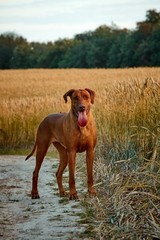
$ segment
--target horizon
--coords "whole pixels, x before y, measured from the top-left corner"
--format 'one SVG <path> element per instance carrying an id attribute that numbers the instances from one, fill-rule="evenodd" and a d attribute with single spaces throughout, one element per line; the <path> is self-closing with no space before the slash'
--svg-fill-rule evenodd
<path id="1" fill-rule="evenodd" d="M 146 0 L 140 1 L 136 0 L 134 3 L 128 0 L 116 0 L 112 1 L 100 0 L 98 3 L 97 0 L 87 0 L 84 2 L 77 0 L 60 0 L 58 3 L 54 0 L 15 0 L 13 4 L 13 0 L 4 1 L 0 0 L 0 35 L 8 32 L 12 32 L 24 38 L 29 42 L 38 42 L 42 43 L 49 42 L 54 42 L 60 39 L 72 39 L 75 35 L 91 31 L 93 31 L 100 26 L 105 25 L 110 26 L 115 23 L 118 28 L 123 29 L 136 30 L 136 23 L 144 20 L 148 10 L 154 9 L 159 11 L 160 7 L 160 0 Z"/>

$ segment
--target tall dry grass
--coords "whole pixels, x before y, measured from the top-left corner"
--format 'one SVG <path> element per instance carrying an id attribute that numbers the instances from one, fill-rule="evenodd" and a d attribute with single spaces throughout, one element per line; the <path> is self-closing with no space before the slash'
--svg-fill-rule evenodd
<path id="1" fill-rule="evenodd" d="M 98 142 L 96 150 L 95 173 L 96 183 L 98 186 L 98 197 L 89 203 L 99 224 L 96 226 L 96 239 L 147 239 L 160 238 L 160 161 L 160 68 L 139 68 L 137 69 L 111 69 L 107 70 L 103 69 L 85 70 L 80 69 L 56 70 L 18 70 L 0 71 L 0 148 L 2 153 L 11 149 L 22 148 L 28 148 L 33 144 L 36 130 L 40 121 L 48 114 L 55 112 L 65 111 L 69 110 L 69 103 L 66 105 L 63 100 L 63 94 L 71 88 L 82 88 L 86 87 L 91 88 L 96 91 L 96 99 L 95 104 L 92 109 L 94 113 L 98 130 Z"/>
<path id="2" fill-rule="evenodd" d="M 134 80 L 128 83 L 118 83 L 114 89 L 106 90 L 106 101 L 98 115 L 102 118 L 98 123 L 104 127 L 102 129 L 99 125 L 100 131 L 100 141 L 98 147 L 98 158 L 95 167 L 95 175 L 97 179 L 98 187 L 101 197 L 93 200 L 91 203 L 95 213 L 99 223 L 96 229 L 98 239 L 160 239 L 160 83 L 158 79 L 150 77 L 140 81 Z"/>
<path id="3" fill-rule="evenodd" d="M 111 141 L 116 138 L 118 142 L 122 142 L 120 138 L 125 137 L 127 127 L 131 125 L 126 123 L 123 119 L 130 114 L 130 118 L 134 117 L 129 113 L 133 111 L 132 107 L 137 98 L 137 93 L 131 93 L 138 90 L 134 86 L 135 83 L 142 84 L 148 76 L 151 76 L 157 83 L 159 70 L 158 68 L 139 68 L 141 69 L 109 70 L 83 70 L 79 69 L 65 70 L 16 70 L 0 71 L 0 133 L 0 145 L 1 149 L 7 148 L 6 149 L 22 147 L 28 147 L 34 141 L 35 131 L 40 121 L 48 114 L 54 112 L 65 111 L 69 109 L 69 105 L 66 106 L 62 97 L 65 92 L 70 88 L 89 87 L 94 89 L 97 95 L 96 99 L 96 103 L 93 109 L 97 119 L 97 124 L 101 143 Z M 137 112 L 137 116 L 142 117 L 142 115 Z M 108 137 L 113 138 L 107 140 Z"/>

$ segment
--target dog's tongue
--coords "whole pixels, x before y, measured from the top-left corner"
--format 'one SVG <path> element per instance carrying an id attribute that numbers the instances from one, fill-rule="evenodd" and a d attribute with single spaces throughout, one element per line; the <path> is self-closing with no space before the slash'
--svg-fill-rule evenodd
<path id="1" fill-rule="evenodd" d="M 86 111 L 82 111 L 84 112 L 78 112 L 78 124 L 81 128 L 82 127 L 86 126 L 87 122 L 87 118 Z"/>

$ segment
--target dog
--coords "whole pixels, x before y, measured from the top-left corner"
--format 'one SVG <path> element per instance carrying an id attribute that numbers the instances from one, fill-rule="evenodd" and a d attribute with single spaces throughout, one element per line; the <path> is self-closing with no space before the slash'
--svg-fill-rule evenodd
<path id="1" fill-rule="evenodd" d="M 32 184 L 32 188 L 31 195 L 32 199 L 36 199 L 40 198 L 38 191 L 38 177 L 41 166 L 44 158 L 50 145 L 53 144 L 59 153 L 60 161 L 58 169 L 56 175 L 60 196 L 66 195 L 65 189 L 64 189 L 62 181 L 62 176 L 65 169 L 68 164 L 69 170 L 69 181 L 70 199 L 78 199 L 78 195 L 76 190 L 75 181 L 75 176 L 76 154 L 82 152 L 86 151 L 86 159 L 88 182 L 88 188 L 89 196 L 96 196 L 96 191 L 93 185 L 93 171 L 94 151 L 96 144 L 97 138 L 97 134 L 95 122 L 91 110 L 91 105 L 94 104 L 95 92 L 90 89 L 86 88 L 84 89 L 71 89 L 65 93 L 63 97 L 67 104 L 68 96 L 71 100 L 71 110 L 67 113 L 59 113 L 48 115 L 40 124 L 38 128 L 35 144 L 31 153 L 27 156 L 25 160 L 29 159 L 33 154 L 36 149 L 36 165 L 33 173 Z"/>

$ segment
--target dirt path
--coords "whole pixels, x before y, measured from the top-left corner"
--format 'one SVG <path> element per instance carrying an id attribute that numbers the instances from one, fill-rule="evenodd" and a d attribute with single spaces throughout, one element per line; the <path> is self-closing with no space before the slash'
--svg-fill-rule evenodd
<path id="1" fill-rule="evenodd" d="M 41 198 L 37 200 L 33 200 L 30 198 L 31 182 L 32 174 L 35 163 L 35 157 L 25 162 L 23 156 L 0 156 L 0 180 L 1 184 L 0 189 L 1 190 L 0 197 L 0 239 L 15 240 L 21 239 L 26 240 L 36 239 L 41 240 L 55 240 L 59 239 L 64 240 L 73 239 L 71 240 L 84 239 L 86 238 L 80 237 L 80 233 L 84 232 L 86 228 L 85 224 L 80 224 L 80 215 L 84 210 L 80 204 L 80 202 L 70 201 L 66 198 L 60 198 L 58 194 L 58 189 L 55 177 L 56 170 L 58 164 L 57 160 L 45 159 L 40 173 L 39 184 L 39 190 Z M 81 181 L 77 179 L 77 188 L 83 189 Z M 68 190 L 68 172 L 65 173 L 66 179 L 66 187 Z"/>

